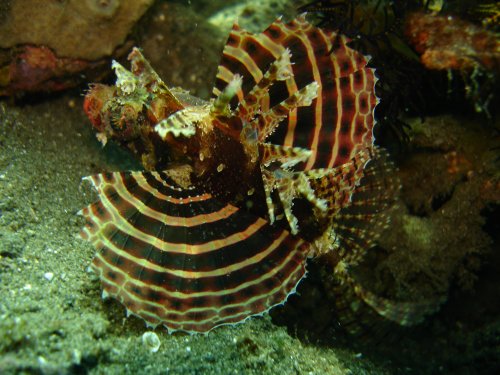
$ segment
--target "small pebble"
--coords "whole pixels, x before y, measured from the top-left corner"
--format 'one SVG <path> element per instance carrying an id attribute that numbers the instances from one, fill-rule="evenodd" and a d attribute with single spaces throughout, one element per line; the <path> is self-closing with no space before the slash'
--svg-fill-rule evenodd
<path id="1" fill-rule="evenodd" d="M 145 332 L 142 336 L 142 342 L 147 349 L 152 353 L 156 353 L 158 350 L 161 344 L 160 340 L 157 334 L 153 332 L 149 331 Z"/>
<path id="2" fill-rule="evenodd" d="M 54 275 L 52 272 L 47 272 L 45 273 L 44 274 L 44 278 L 50 282 L 53 279 Z"/>

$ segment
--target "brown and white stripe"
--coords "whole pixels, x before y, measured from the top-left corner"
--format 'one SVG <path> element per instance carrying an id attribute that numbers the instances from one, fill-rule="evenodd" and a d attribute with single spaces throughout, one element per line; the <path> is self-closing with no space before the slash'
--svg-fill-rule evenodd
<path id="1" fill-rule="evenodd" d="M 307 162 L 300 165 L 298 169 L 306 171 L 319 168 L 334 168 L 350 160 L 361 149 L 373 144 L 374 109 L 376 102 L 374 69 L 367 67 L 368 58 L 347 46 L 349 39 L 344 36 L 318 28 L 310 24 L 302 16 L 288 23 L 277 20 L 262 33 L 252 34 L 241 29 L 236 24 L 229 36 L 218 71 L 214 95 L 218 96 L 236 74 L 243 77 L 242 87 L 232 104 L 236 107 L 240 103 L 245 103 L 244 99 L 265 75 L 271 65 L 282 56 L 285 51 L 289 51 L 293 75 L 284 80 L 275 82 L 269 89 L 266 96 L 261 94 L 259 98 L 262 111 L 266 112 L 312 82 L 319 84 L 318 96 L 310 106 L 299 107 L 291 110 L 286 119 L 266 141 L 274 144 L 308 149 L 312 151 L 312 155 Z"/>
<path id="2" fill-rule="evenodd" d="M 130 172 L 100 174 L 89 178 L 97 190 L 100 200 L 80 212 L 88 220 L 80 235 L 92 243 L 98 250 L 93 262 L 94 269 L 98 272 L 104 287 L 104 293 L 121 301 L 130 313 L 140 316 L 150 325 L 164 324 L 170 331 L 205 332 L 219 325 L 241 322 L 251 315 L 263 313 L 273 306 L 284 302 L 305 274 L 305 261 L 309 252 L 309 244 L 283 230 L 271 226 L 268 222 L 234 206 L 220 202 L 210 195 L 194 189 L 181 189 L 163 172 Z"/>

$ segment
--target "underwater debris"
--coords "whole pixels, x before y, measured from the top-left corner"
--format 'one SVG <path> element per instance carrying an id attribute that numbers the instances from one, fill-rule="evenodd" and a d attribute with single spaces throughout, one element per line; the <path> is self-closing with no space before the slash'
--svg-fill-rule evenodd
<path id="1" fill-rule="evenodd" d="M 335 274 L 359 290 L 358 298 L 374 299 L 348 275 L 349 265 L 357 264 L 388 223 L 389 213 L 400 186 L 384 153 L 373 145 L 374 108 L 378 101 L 374 91 L 376 79 L 366 57 L 347 46 L 348 38 L 313 26 L 302 16 L 288 23 L 277 20 L 261 34 L 251 34 L 234 25 L 223 53 L 212 100 L 208 102 L 193 97 L 183 90 L 167 88 L 137 48 L 130 53 L 131 72 L 115 62 L 116 86 L 94 85 L 86 96 L 84 107 L 102 142 L 113 138 L 141 159 L 146 172 L 105 173 L 87 178 L 97 190 L 100 200 L 80 211 L 88 221 L 81 234 L 98 249 L 93 265 L 103 284 L 103 295 L 119 299 L 130 313 L 143 318 L 149 326 L 165 325 L 169 331 L 206 332 L 219 325 L 238 323 L 284 302 L 304 276 L 307 257 L 329 253 L 335 260 Z M 384 304 L 384 315 L 390 316 L 391 303 Z M 406 322 L 407 316 L 400 316 L 400 322 Z"/>

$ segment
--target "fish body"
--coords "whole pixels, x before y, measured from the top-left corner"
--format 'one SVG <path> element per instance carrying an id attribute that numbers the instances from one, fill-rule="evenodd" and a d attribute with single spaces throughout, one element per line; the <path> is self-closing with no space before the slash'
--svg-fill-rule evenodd
<path id="1" fill-rule="evenodd" d="M 386 211 L 393 201 L 397 183 L 377 178 L 382 170 L 387 172 L 386 163 L 374 161 L 379 153 L 373 144 L 374 109 L 377 103 L 374 69 L 368 66 L 368 58 L 348 46 L 347 37 L 312 26 L 301 16 L 288 23 L 277 20 L 261 34 L 251 34 L 234 25 L 223 52 L 211 101 L 204 101 L 193 97 L 181 89 L 167 88 L 138 49 L 132 50 L 130 71 L 115 62 L 113 66 L 117 77 L 116 86 L 94 85 L 86 95 L 84 108 L 102 142 L 112 139 L 127 148 L 141 160 L 146 171 L 106 173 L 88 177 L 97 190 L 100 200 L 80 211 L 87 220 L 81 236 L 93 243 L 97 250 L 93 265 L 103 284 L 104 294 L 120 300 L 130 313 L 140 316 L 151 326 L 162 324 L 171 331 L 206 332 L 219 325 L 237 323 L 285 301 L 305 275 L 307 257 L 335 252 L 343 276 L 346 263 L 357 261 L 387 223 Z"/>

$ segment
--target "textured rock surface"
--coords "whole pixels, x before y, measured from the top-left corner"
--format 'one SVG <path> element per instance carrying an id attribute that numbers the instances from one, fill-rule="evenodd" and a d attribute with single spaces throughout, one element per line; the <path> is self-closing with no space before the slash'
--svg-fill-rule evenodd
<path id="1" fill-rule="evenodd" d="M 481 265 L 492 249 L 492 239 L 484 230 L 488 208 L 500 204 L 500 185 L 498 179 L 498 140 L 493 136 L 491 126 L 450 117 L 432 118 L 423 123 L 417 120 L 410 123 L 411 129 L 410 133 L 412 150 L 400 163 L 400 176 L 403 184 L 402 203 L 393 218 L 392 228 L 381 241 L 382 247 L 388 251 L 387 258 L 377 266 L 377 274 L 383 284 L 390 282 L 397 291 L 395 295 L 401 299 L 430 297 L 437 294 L 446 295 L 453 286 L 463 290 L 472 290 Z"/>
<path id="2" fill-rule="evenodd" d="M 90 60 L 95 60 L 111 54 L 117 46 L 123 43 L 131 28 L 150 6 L 154 0 L 123 1 L 117 0 L 79 0 L 57 1 L 14 0 L 1 2 L 0 31 L 0 48 L 9 48 L 22 44 L 44 45 L 52 49 L 60 57 L 80 58 Z"/>

